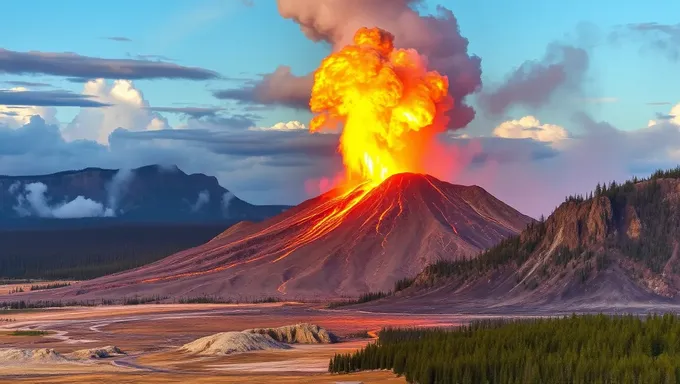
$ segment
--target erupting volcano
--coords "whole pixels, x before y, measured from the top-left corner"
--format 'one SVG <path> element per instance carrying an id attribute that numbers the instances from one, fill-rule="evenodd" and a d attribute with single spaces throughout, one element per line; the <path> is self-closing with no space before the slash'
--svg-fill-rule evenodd
<path id="1" fill-rule="evenodd" d="M 315 116 L 310 125 L 311 134 L 342 128 L 338 149 L 345 165 L 344 181 L 334 189 L 262 223 L 240 223 L 206 244 L 174 255 L 144 267 L 83 283 L 62 291 L 83 298 L 116 298 L 132 294 L 171 296 L 217 295 L 223 298 L 277 296 L 292 298 L 327 298 L 391 289 L 398 279 L 415 275 L 426 265 L 441 259 L 472 257 L 510 235 L 518 233 L 532 220 L 493 197 L 480 187 L 452 185 L 427 175 L 438 134 L 446 130 L 447 120 L 445 113 L 455 104 L 448 94 L 448 79 L 436 72 L 427 70 L 426 60 L 412 49 L 395 49 L 392 34 L 377 28 L 362 28 L 356 33 L 353 43 L 326 57 L 315 74 L 310 107 Z"/>
<path id="2" fill-rule="evenodd" d="M 445 113 L 453 107 L 453 100 L 448 94 L 448 78 L 435 71 L 427 71 L 426 60 L 414 50 L 394 49 L 394 35 L 378 28 L 362 28 L 355 34 L 353 43 L 325 58 L 315 73 L 310 105 L 311 111 L 316 114 L 310 124 L 310 132 L 316 132 L 343 126 L 339 148 L 346 170 L 346 181 L 350 186 L 364 182 L 373 187 L 392 175 L 405 172 L 426 173 L 424 163 L 426 151 L 434 145 L 435 135 L 446 130 L 447 120 Z"/>

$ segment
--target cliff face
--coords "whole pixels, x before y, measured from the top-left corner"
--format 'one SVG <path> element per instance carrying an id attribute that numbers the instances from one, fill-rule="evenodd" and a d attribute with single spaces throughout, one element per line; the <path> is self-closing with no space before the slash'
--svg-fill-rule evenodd
<path id="1" fill-rule="evenodd" d="M 157 221 L 180 222 L 186 221 L 253 220 L 257 221 L 276 215 L 288 207 L 282 206 L 256 206 L 243 201 L 221 186 L 215 177 L 198 174 L 186 174 L 176 167 L 164 167 L 152 165 L 130 170 L 117 170 L 93 168 L 38 176 L 0 176 L 0 222 L 16 221 L 17 223 L 31 220 L 101 218 L 134 221 Z"/>
<path id="2" fill-rule="evenodd" d="M 509 306 L 556 305 L 560 308 L 591 308 L 600 305 L 627 305 L 634 303 L 669 302 L 680 301 L 680 267 L 679 260 L 680 222 L 680 170 L 677 177 L 658 177 L 640 182 L 630 182 L 601 189 L 592 198 L 573 197 L 568 199 L 544 221 L 532 224 L 518 236 L 510 238 L 471 261 L 454 263 L 440 263 L 429 266 L 415 280 L 415 284 L 385 301 L 423 307 L 429 305 L 455 305 L 464 308 L 472 303 L 489 307 Z"/>

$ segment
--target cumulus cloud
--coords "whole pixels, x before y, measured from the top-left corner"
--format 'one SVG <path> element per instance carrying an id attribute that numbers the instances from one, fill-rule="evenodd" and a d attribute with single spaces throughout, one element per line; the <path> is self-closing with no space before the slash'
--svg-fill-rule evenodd
<path id="1" fill-rule="evenodd" d="M 191 206 L 191 212 L 195 213 L 196 212 L 200 211 L 200 209 L 204 206 L 209 203 L 210 199 L 210 195 L 208 190 L 203 190 L 198 193 L 197 199 Z"/>
<path id="2" fill-rule="evenodd" d="M 468 40 L 461 35 L 457 19 L 451 11 L 441 6 L 437 7 L 437 15 L 421 15 L 412 7 L 418 1 L 410 0 L 319 0 L 312 2 L 303 2 L 296 0 L 277 0 L 278 8 L 282 17 L 292 20 L 299 24 L 302 32 L 313 41 L 322 41 L 330 44 L 336 50 L 349 43 L 358 29 L 366 26 L 383 28 L 395 35 L 396 47 L 414 48 L 428 58 L 430 67 L 449 77 L 449 92 L 457 103 L 450 115 L 452 128 L 464 127 L 474 118 L 475 112 L 464 100 L 481 86 L 481 58 L 468 54 Z M 274 73 L 265 76 L 259 81 L 241 88 L 219 91 L 214 94 L 219 98 L 266 104 L 276 104 L 307 109 L 313 81 L 311 75 L 299 76 L 292 74 L 289 67 L 281 66 Z"/>
<path id="3" fill-rule="evenodd" d="M 514 106 L 522 106 L 534 108 L 539 108 L 549 103 L 554 93 L 561 89 L 578 89 L 588 67 L 589 59 L 587 52 L 580 48 L 559 44 L 550 44 L 544 57 L 540 62 L 527 61 L 509 75 L 504 83 L 494 88 L 484 90 L 479 97 L 479 101 L 482 108 L 491 115 L 502 115 Z"/>
<path id="4" fill-rule="evenodd" d="M 110 217 L 114 214 L 110 209 L 106 209 L 102 203 L 86 198 L 82 196 L 78 196 L 70 201 L 54 204 L 50 204 L 46 195 L 48 188 L 44 183 L 37 182 L 24 185 L 24 192 L 17 197 L 17 204 L 14 208 L 17 213 L 22 216 L 35 216 L 43 218 L 71 219 L 75 218 L 98 217 Z"/>
<path id="5" fill-rule="evenodd" d="M 281 122 L 277 123 L 272 126 L 268 127 L 250 127 L 249 130 L 280 131 L 304 131 L 308 128 L 302 123 L 298 121 L 290 121 L 288 122 Z"/>
<path id="6" fill-rule="evenodd" d="M 680 126 L 680 102 L 670 109 L 669 113 L 665 114 L 661 113 L 657 113 L 656 119 L 649 120 L 648 125 L 650 127 L 664 122 L 669 123 Z"/>
<path id="7" fill-rule="evenodd" d="M 109 108 L 89 109 L 83 109 L 64 130 L 64 136 L 69 140 L 83 139 L 92 140 L 102 144 L 107 144 L 111 133 L 117 128 L 122 127 L 131 130 L 157 130 L 169 128 L 167 120 L 158 113 L 148 110 L 149 104 L 144 98 L 142 92 L 135 88 L 133 82 L 129 80 L 117 80 L 110 84 L 105 79 L 98 79 L 87 82 L 84 86 L 83 94 L 98 102 L 112 104 Z"/>
<path id="8" fill-rule="evenodd" d="M 503 122 L 494 129 L 493 134 L 498 137 L 514 139 L 531 139 L 543 142 L 556 142 L 565 139 L 569 136 L 567 130 L 560 126 L 551 124 L 541 124 L 539 120 L 533 116 L 525 116 L 518 120 L 512 120 Z"/>
<path id="9" fill-rule="evenodd" d="M 181 66 L 176 64 L 157 61 L 153 61 L 126 59 L 107 59 L 84 56 L 73 53 L 58 53 L 34 51 L 26 52 L 13 51 L 0 48 L 0 72 L 15 74 L 41 74 L 76 78 L 135 79 L 158 79 L 162 78 L 173 79 L 203 80 L 214 79 L 220 77 L 216 72 L 202 68 Z"/>
<path id="10" fill-rule="evenodd" d="M 604 121 L 596 121 L 583 113 L 575 115 L 570 128 L 581 133 L 564 140 L 553 142 L 541 141 L 531 138 L 522 140 L 497 138 L 501 142 L 495 150 L 490 144 L 491 138 L 474 138 L 465 140 L 480 140 L 482 149 L 471 165 L 458 175 L 455 181 L 464 184 L 475 184 L 480 185 L 499 198 L 524 213 L 536 217 L 549 214 L 568 194 L 584 194 L 592 190 L 598 182 L 623 181 L 633 176 L 647 176 L 658 168 L 676 167 L 678 159 L 674 157 L 680 147 L 680 126 L 670 121 L 661 122 L 651 127 L 644 127 L 633 130 L 621 130 Z M 454 141 L 464 141 L 459 138 Z"/>

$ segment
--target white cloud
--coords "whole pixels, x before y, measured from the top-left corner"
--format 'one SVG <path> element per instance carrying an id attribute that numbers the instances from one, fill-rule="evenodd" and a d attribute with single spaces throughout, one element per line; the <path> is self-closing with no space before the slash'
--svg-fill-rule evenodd
<path id="1" fill-rule="evenodd" d="M 272 126 L 268 127 L 250 127 L 249 130 L 253 130 L 264 131 L 268 130 L 273 131 L 300 131 L 307 130 L 307 127 L 302 122 L 298 121 L 291 121 L 287 122 L 281 122 L 277 123 Z"/>
<path id="2" fill-rule="evenodd" d="M 196 202 L 191 206 L 191 212 L 195 213 L 199 211 L 202 207 L 209 203 L 210 199 L 210 195 L 208 190 L 203 190 L 199 192 Z"/>
<path id="3" fill-rule="evenodd" d="M 666 122 L 672 124 L 677 125 L 680 129 L 680 103 L 673 106 L 668 114 L 667 119 L 661 120 L 649 120 L 648 127 L 651 127 L 657 124 Z"/>
<path id="4" fill-rule="evenodd" d="M 14 129 L 18 128 L 29 123 L 31 117 L 36 115 L 41 116 L 44 120 L 50 124 L 57 124 L 58 122 L 56 116 L 56 108 L 52 107 L 26 106 L 14 106 L 0 105 L 0 124 L 8 127 Z M 7 90 L 16 92 L 27 91 L 28 89 L 24 87 L 14 87 Z"/>
<path id="5" fill-rule="evenodd" d="M 493 132 L 494 136 L 513 139 L 531 139 L 543 142 L 555 142 L 560 141 L 569 137 L 567 130 L 560 126 L 551 124 L 541 124 L 539 120 L 533 116 L 525 116 L 518 120 L 505 121 L 495 128 Z"/>
<path id="6" fill-rule="evenodd" d="M 35 216 L 43 218 L 53 218 L 64 219 L 94 217 L 110 217 L 115 215 L 110 209 L 106 209 L 102 203 L 80 196 L 70 201 L 56 204 L 50 204 L 46 196 L 48 188 L 44 183 L 37 182 L 24 185 L 24 193 L 17 196 L 17 204 L 14 208 L 17 213 L 22 216 Z"/>
<path id="7" fill-rule="evenodd" d="M 105 79 L 96 79 L 88 82 L 84 85 L 83 94 L 91 97 L 92 100 L 110 104 L 112 106 L 101 108 L 81 108 L 79 113 L 63 131 L 64 139 L 71 141 L 81 139 L 92 140 L 102 144 L 108 144 L 109 135 L 116 129 L 120 127 L 134 131 L 169 129 L 168 121 L 157 113 L 148 110 L 149 104 L 144 98 L 142 92 L 135 88 L 133 82 L 129 80 L 115 80 L 111 85 Z"/>

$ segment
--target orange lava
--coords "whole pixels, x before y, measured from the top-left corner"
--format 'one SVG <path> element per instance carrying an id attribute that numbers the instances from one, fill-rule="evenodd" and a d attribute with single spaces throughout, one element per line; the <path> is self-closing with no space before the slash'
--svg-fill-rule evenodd
<path id="1" fill-rule="evenodd" d="M 428 71 L 425 58 L 412 49 L 394 49 L 394 35 L 380 28 L 361 28 L 355 34 L 353 43 L 326 57 L 315 73 L 310 105 L 311 111 L 316 114 L 310 123 L 310 132 L 334 130 L 341 124 L 342 132 L 338 149 L 342 155 L 346 173 L 345 180 L 351 187 L 367 182 L 374 186 L 394 174 L 407 172 L 426 173 L 423 160 L 437 133 L 444 132 L 448 120 L 444 113 L 453 107 L 453 99 L 448 94 L 448 78 L 435 71 Z"/>

